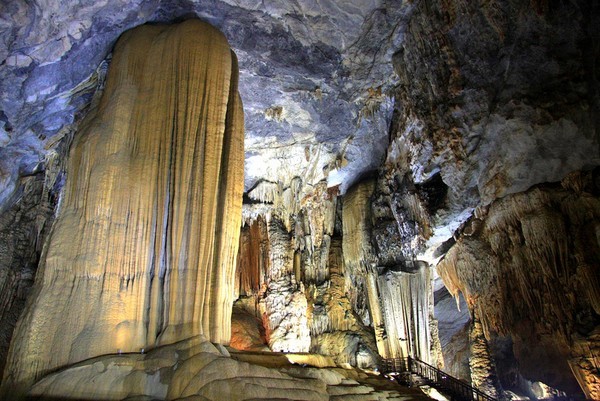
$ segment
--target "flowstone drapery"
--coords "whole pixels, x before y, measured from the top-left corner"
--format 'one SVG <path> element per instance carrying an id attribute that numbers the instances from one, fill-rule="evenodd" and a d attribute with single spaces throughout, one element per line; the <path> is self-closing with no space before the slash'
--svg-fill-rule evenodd
<path id="1" fill-rule="evenodd" d="M 238 243 L 243 185 L 243 111 L 237 88 L 237 62 L 224 36 L 213 27 L 196 19 L 178 25 L 164 26 L 142 26 L 124 34 L 116 45 L 104 94 L 98 108 L 89 116 L 71 149 L 63 200 L 44 255 L 33 294 L 14 335 L 4 379 L 5 390 L 21 389 L 48 371 L 98 355 L 121 352 L 135 352 L 202 334 L 214 342 L 228 343 L 230 336 L 230 323 L 235 263 Z"/>

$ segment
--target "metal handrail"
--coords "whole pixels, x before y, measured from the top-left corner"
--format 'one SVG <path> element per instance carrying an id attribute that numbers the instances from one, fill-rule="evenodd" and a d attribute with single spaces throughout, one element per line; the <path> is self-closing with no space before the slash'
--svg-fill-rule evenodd
<path id="1" fill-rule="evenodd" d="M 400 358 L 384 359 L 383 373 L 414 373 L 429 381 L 433 385 L 462 400 L 473 401 L 496 401 L 496 399 L 490 396 L 462 381 L 451 376 L 435 367 L 415 358 L 409 357 L 405 358 Z"/>

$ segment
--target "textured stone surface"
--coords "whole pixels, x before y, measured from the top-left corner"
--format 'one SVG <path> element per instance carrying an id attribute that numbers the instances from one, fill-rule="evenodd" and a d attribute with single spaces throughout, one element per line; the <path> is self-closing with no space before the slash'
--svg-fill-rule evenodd
<path id="1" fill-rule="evenodd" d="M 371 179 L 358 184 L 351 189 L 343 199 L 342 223 L 343 231 L 342 244 L 345 269 L 346 289 L 353 288 L 349 294 L 353 309 L 361 318 L 363 323 L 376 327 L 382 324 L 380 312 L 368 309 L 372 306 L 377 305 L 375 285 L 369 280 L 373 275 L 373 270 L 376 265 L 376 259 L 370 242 L 370 238 L 372 226 L 371 221 L 371 211 L 368 206 L 374 187 L 374 183 Z"/>
<path id="2" fill-rule="evenodd" d="M 233 354 L 233 359 L 199 336 L 171 345 L 160 347 L 145 354 L 129 354 L 101 356 L 80 363 L 63 371 L 51 374 L 33 386 L 30 395 L 34 397 L 120 400 L 141 398 L 175 400 L 259 400 L 288 399 L 312 401 L 341 400 L 428 400 L 429 398 L 417 391 L 397 386 L 393 389 L 381 389 L 385 384 L 379 381 L 379 389 L 355 380 L 368 381 L 366 375 L 358 372 L 335 369 L 300 368 L 291 364 L 285 356 L 271 354 L 241 355 Z M 304 358 L 302 363 L 311 365 L 311 358 Z"/>
<path id="3" fill-rule="evenodd" d="M 230 346 L 238 350 L 265 351 L 269 351 L 266 335 L 266 331 L 261 320 L 254 314 L 247 310 L 239 303 L 234 305 L 231 320 L 231 335 Z"/>
<path id="4" fill-rule="evenodd" d="M 597 73 L 594 66 L 598 59 L 596 26 L 600 15 L 597 5 L 584 2 L 569 3 L 502 1 L 484 2 L 458 1 L 445 2 L 417 2 L 408 22 L 406 33 L 393 59 L 399 82 L 387 156 L 380 173 L 373 202 L 376 220 L 374 228 L 379 253 L 390 266 L 411 259 L 406 257 L 395 260 L 385 253 L 385 245 L 400 237 L 416 260 L 434 263 L 454 245 L 453 233 L 482 206 L 513 193 L 519 193 L 540 182 L 559 181 L 572 171 L 598 166 L 598 117 L 599 103 Z M 526 327 L 521 334 L 528 346 L 513 345 L 518 358 L 531 360 L 531 364 L 520 364 L 524 376 L 537 380 L 550 379 L 539 370 L 551 370 L 558 363 L 548 362 L 552 348 L 543 342 L 533 344 L 546 329 Z M 563 289 L 539 286 L 539 261 L 514 270 L 499 282 L 524 282 L 523 289 L 531 287 L 542 296 L 554 299 Z M 505 321 L 519 307 L 508 299 L 493 298 L 495 280 L 476 285 L 484 296 L 475 303 L 483 310 L 503 309 L 495 317 Z M 563 307 L 577 309 L 579 300 L 561 296 Z M 487 261 L 481 261 L 480 268 L 487 275 L 494 270 Z M 563 356 L 561 375 L 572 376 Z M 548 355 L 532 353 L 529 346 L 548 350 Z M 583 350 L 574 342 L 560 347 Z M 484 255 L 488 249 L 471 250 L 473 255 Z M 567 335 L 577 337 L 577 330 L 570 327 Z M 558 317 L 547 324 L 558 325 L 563 318 Z M 553 234 L 547 233 L 546 242 L 553 243 Z M 440 177 L 444 186 L 435 184 L 436 177 Z M 563 386 L 576 392 L 576 387 Z M 399 228 L 392 229 L 394 221 Z"/>
<path id="5" fill-rule="evenodd" d="M 265 315 L 267 322 L 267 336 L 270 348 L 274 351 L 281 352 L 308 352 L 310 345 L 310 336 L 307 317 L 307 300 L 301 283 L 294 274 L 294 252 L 290 237 L 281 221 L 274 218 L 268 225 L 269 241 L 271 247 L 270 256 L 270 266 L 265 297 L 263 298 Z"/>
<path id="6" fill-rule="evenodd" d="M 429 323 L 430 319 L 431 291 L 431 270 L 427 267 L 423 267 L 415 272 L 403 272 L 389 271 L 379 276 L 377 282 L 378 294 L 382 307 L 385 325 L 386 345 L 386 352 L 381 354 L 386 357 L 399 358 L 411 356 L 431 364 L 431 336 Z"/>
<path id="7" fill-rule="evenodd" d="M 450 295 L 445 287 L 434 292 L 435 301 L 434 313 L 438 323 L 439 333 L 439 339 L 444 361 L 444 370 L 453 376 L 464 380 L 470 383 L 469 355 L 470 357 L 468 332 L 470 327 L 469 322 L 470 322 L 469 309 L 461 294 L 458 295 L 459 303 Z"/>
<path id="8" fill-rule="evenodd" d="M 399 182 L 425 183 L 438 171 L 449 190 L 443 206 L 433 217 L 434 230 L 428 244 L 431 251 L 452 234 L 478 204 L 486 204 L 499 197 L 525 190 L 535 183 L 560 181 L 570 171 L 599 164 L 598 117 L 599 104 L 597 74 L 594 70 L 594 60 L 598 59 L 598 50 L 588 44 L 598 42 L 594 26 L 598 24 L 599 12 L 597 6 L 584 1 L 568 4 L 550 4 L 543 2 L 500 1 L 486 2 L 457 0 L 443 3 L 420 1 L 409 21 L 406 35 L 394 57 L 394 65 L 400 81 L 397 94 L 397 116 L 386 160 L 387 186 L 393 190 Z"/>
<path id="9" fill-rule="evenodd" d="M 245 101 L 247 130 L 246 164 L 247 218 L 280 219 L 289 238 L 295 284 L 277 287 L 301 294 L 299 282 L 305 283 L 307 324 L 310 330 L 329 326 L 335 319 L 322 299 L 330 295 L 327 256 L 335 235 L 343 235 L 341 202 L 335 200 L 366 172 L 379 168 L 373 196 L 363 205 L 369 207 L 369 234 L 362 237 L 369 252 L 365 265 L 378 268 L 343 275 L 347 283 L 343 291 L 359 321 L 370 322 L 367 288 L 375 295 L 379 275 L 388 270 L 410 272 L 427 263 L 435 263 L 454 243 L 453 233 L 481 207 L 543 181 L 558 181 L 573 170 L 599 165 L 598 135 L 599 109 L 598 71 L 600 10 L 597 2 L 580 0 L 566 2 L 505 0 L 397 1 L 352 0 L 348 1 L 302 0 L 291 2 L 243 0 L 210 1 L 142 0 L 131 2 L 112 0 L 93 2 L 85 0 L 76 3 L 52 1 L 8 2 L 0 12 L 0 120 L 0 211 L 10 208 L 25 181 L 18 178 L 48 169 L 58 144 L 67 145 L 97 89 L 101 89 L 109 60 L 105 58 L 117 37 L 126 29 L 147 21 L 171 21 L 198 15 L 221 29 L 240 57 L 241 93 Z M 237 287 L 241 296 L 262 296 L 269 266 L 262 270 L 244 270 Z M 595 352 L 595 341 L 574 342 L 573 352 L 578 355 Z M 576 371 L 586 372 L 599 363 L 586 356 L 573 361 Z M 430 319 L 432 354 L 437 354 L 435 321 Z M 345 339 L 339 344 L 354 344 L 346 333 L 322 333 Z M 268 259 L 267 244 L 251 257 Z M 375 331 L 386 330 L 382 322 Z"/>
<path id="10" fill-rule="evenodd" d="M 575 174 L 563 181 L 563 186 L 540 186 L 502 199 L 490 205 L 489 210 L 481 210 L 463 228 L 458 242 L 438 265 L 438 270 L 451 293 L 456 294 L 461 291 L 470 307 L 480 318 L 485 337 L 491 340 L 496 334 L 511 335 L 514 342 L 514 351 L 523 375 L 530 380 L 538 380 L 564 391 L 572 392 L 577 390 L 576 377 L 589 398 L 597 398 L 598 386 L 598 374 L 592 367 L 596 361 L 598 318 L 598 263 L 600 249 L 598 239 L 599 189 L 596 170 L 585 174 Z"/>
<path id="11" fill-rule="evenodd" d="M 95 356 L 120 351 L 130 352 L 203 334 L 217 342 L 229 342 L 234 270 L 241 217 L 243 158 L 243 116 L 237 88 L 237 66 L 226 40 L 215 28 L 196 19 L 174 26 L 145 26 L 125 34 L 118 43 L 102 100 L 85 124 L 85 131 L 78 136 L 71 150 L 65 194 L 47 246 L 34 292 L 16 331 L 3 383 L 3 390 L 17 392 L 48 371 Z M 162 55 L 160 62 L 155 61 L 155 52 Z"/>
<path id="12" fill-rule="evenodd" d="M 128 29 L 146 22 L 167 22 L 195 15 L 213 24 L 225 34 L 240 59 L 241 93 L 245 103 L 247 131 L 246 190 L 262 179 L 288 184 L 297 174 L 311 185 L 328 177 L 329 170 L 337 171 L 333 180 L 346 186 L 363 171 L 376 168 L 385 150 L 391 106 L 387 91 L 393 85 L 391 57 L 404 29 L 400 25 L 411 7 L 383 4 L 373 0 L 288 2 L 222 1 L 198 1 L 142 0 L 136 1 L 108 0 L 103 2 L 85 1 L 66 3 L 57 1 L 25 3 L 11 1 L 1 11 L 0 90 L 2 97 L 0 107 L 0 204 L 5 202 L 16 187 L 18 177 L 31 171 L 42 162 L 63 126 L 78 122 L 80 112 L 85 110 L 98 83 L 98 75 L 94 73 L 121 33 Z M 368 90 L 384 86 L 383 94 L 374 98 Z M 336 161 L 346 160 L 348 164 L 342 168 Z M 366 109 L 373 111 L 367 118 L 362 118 Z"/>
<path id="13" fill-rule="evenodd" d="M 0 215 L 0 371 L 3 371 L 10 342 L 16 322 L 25 305 L 35 274 L 46 235 L 49 231 L 56 194 L 50 193 L 44 183 L 44 178 L 41 173 L 34 176 L 25 178 L 23 193 L 18 195 L 23 199 Z"/>
<path id="14" fill-rule="evenodd" d="M 343 251 L 345 266 L 346 288 L 354 311 L 361 319 L 363 323 L 371 326 L 374 331 L 379 354 L 385 358 L 402 358 L 410 355 L 431 363 L 437 363 L 438 356 L 437 343 L 437 332 L 433 338 L 432 331 L 437 331 L 436 326 L 432 327 L 433 313 L 433 298 L 431 290 L 431 267 L 423 263 L 415 263 L 409 240 L 404 242 L 408 235 L 399 232 L 402 225 L 391 224 L 389 219 L 381 219 L 382 211 L 380 205 L 372 200 L 378 197 L 375 180 L 370 179 L 362 182 L 350 189 L 343 199 Z M 394 214 L 388 209 L 389 214 Z"/>
<path id="15" fill-rule="evenodd" d="M 353 290 L 346 288 L 345 271 L 342 250 L 342 241 L 338 238 L 334 238 L 331 244 L 328 263 L 329 280 L 320 285 L 310 285 L 308 291 L 308 298 L 312 305 L 310 331 L 311 329 L 311 352 L 332 356 L 338 365 L 372 369 L 378 365 L 379 359 L 372 329 L 364 325 L 352 308 L 348 294 L 352 294 Z"/>
<path id="16" fill-rule="evenodd" d="M 497 376 L 495 363 L 490 354 L 488 342 L 484 335 L 481 322 L 475 317 L 471 325 L 469 334 L 470 352 L 469 362 L 470 368 L 470 374 L 472 385 L 498 400 L 500 392 L 500 384 Z"/>
<path id="17" fill-rule="evenodd" d="M 270 212 L 248 223 L 242 230 L 237 270 L 240 295 L 236 305 L 244 315 L 234 313 L 232 345 L 239 349 L 255 349 L 267 344 L 272 351 L 296 352 L 307 351 L 332 357 L 338 365 L 371 368 L 378 366 L 377 350 L 374 342 L 372 329 L 364 325 L 354 312 L 347 294 L 354 294 L 353 290 L 346 286 L 346 274 L 341 241 L 338 237 L 330 238 L 334 233 L 335 205 L 318 197 L 303 200 L 302 212 L 297 215 L 288 212 L 287 218 L 294 229 L 289 232 L 277 213 L 285 212 L 285 208 L 273 205 L 269 208 Z M 262 330 L 264 334 L 264 341 L 258 339 Z"/>

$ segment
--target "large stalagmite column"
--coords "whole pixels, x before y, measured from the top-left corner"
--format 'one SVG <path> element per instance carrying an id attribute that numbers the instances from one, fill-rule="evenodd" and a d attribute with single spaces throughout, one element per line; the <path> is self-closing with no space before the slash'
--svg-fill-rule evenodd
<path id="1" fill-rule="evenodd" d="M 214 342 L 229 342 L 230 320 L 243 188 L 243 112 L 237 89 L 237 63 L 224 36 L 208 24 L 191 19 L 176 26 L 142 26 L 124 34 L 116 45 L 105 91 L 97 109 L 86 121 L 71 150 L 64 196 L 36 281 L 34 293 L 15 332 L 4 377 L 4 389 L 24 389 L 34 380 L 50 370 L 101 354 L 130 352 L 203 334 Z"/>
<path id="2" fill-rule="evenodd" d="M 379 305 L 375 298 L 374 279 L 369 279 L 369 273 L 372 269 L 372 264 L 377 261 L 371 246 L 371 217 L 369 204 L 375 185 L 373 179 L 359 183 L 349 190 L 344 199 L 342 216 L 343 224 L 343 252 L 345 268 L 346 288 L 349 293 L 353 309 L 358 314 L 365 324 L 372 324 L 377 328 L 380 323 L 378 317 L 380 316 Z"/>

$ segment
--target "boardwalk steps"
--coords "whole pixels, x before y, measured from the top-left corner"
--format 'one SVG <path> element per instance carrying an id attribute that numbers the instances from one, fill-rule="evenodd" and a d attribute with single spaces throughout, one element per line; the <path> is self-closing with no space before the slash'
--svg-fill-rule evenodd
<path id="1" fill-rule="evenodd" d="M 390 376 L 395 376 L 397 380 L 412 385 L 420 385 L 427 384 L 437 389 L 450 396 L 452 400 L 463 401 L 497 401 L 496 399 L 460 380 L 451 376 L 444 372 L 424 362 L 411 357 L 401 358 L 385 359 L 382 366 L 383 374 Z"/>

